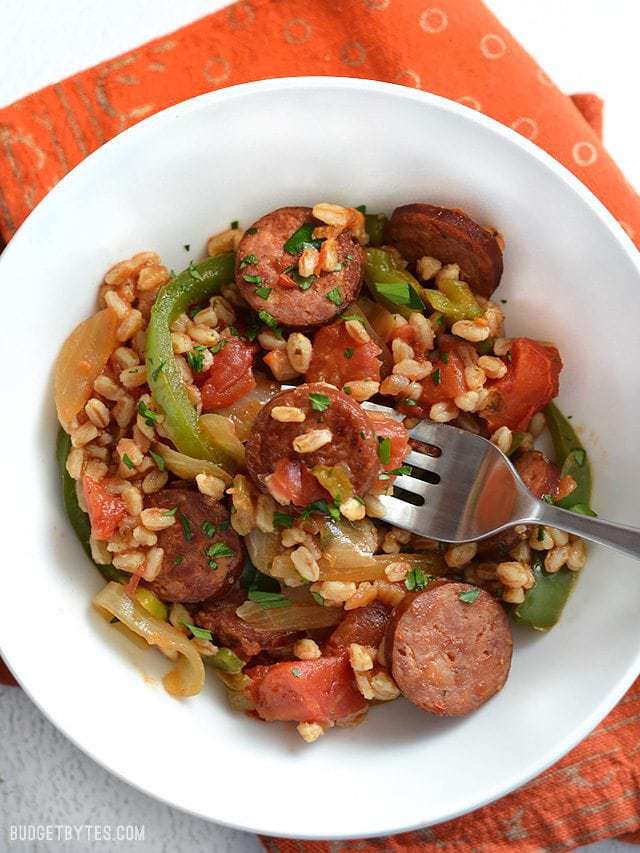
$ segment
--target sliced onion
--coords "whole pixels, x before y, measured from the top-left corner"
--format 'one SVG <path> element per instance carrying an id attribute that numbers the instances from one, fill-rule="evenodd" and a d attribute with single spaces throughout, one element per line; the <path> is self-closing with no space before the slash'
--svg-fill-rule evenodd
<path id="1" fill-rule="evenodd" d="M 443 559 L 439 554 L 429 553 L 412 554 L 408 553 L 373 555 L 362 555 L 352 551 L 352 560 L 343 555 L 337 560 L 326 556 L 319 561 L 321 581 L 362 582 L 360 581 L 386 580 L 384 570 L 390 563 L 399 562 L 408 562 L 411 568 L 420 568 L 427 574 L 434 576 L 440 576 L 447 573 L 447 567 Z"/>
<path id="2" fill-rule="evenodd" d="M 119 319 L 110 308 L 105 308 L 78 325 L 66 339 L 56 361 L 54 376 L 54 398 L 59 420 L 64 429 L 69 433 L 71 423 L 89 399 L 93 392 L 93 383 L 103 370 L 111 354 L 117 345 L 116 334 Z"/>
<path id="3" fill-rule="evenodd" d="M 337 520 L 326 518 L 322 521 L 323 527 L 320 533 L 320 545 L 324 556 L 339 566 L 343 564 L 348 565 L 357 565 L 364 557 L 366 561 L 377 550 L 378 542 L 378 534 L 374 523 L 368 518 L 355 522 L 351 522 L 344 518 Z"/>
<path id="4" fill-rule="evenodd" d="M 278 532 L 264 532 L 255 527 L 243 538 L 252 563 L 258 570 L 266 574 L 270 574 L 273 560 L 281 551 L 280 536 Z"/>
<path id="5" fill-rule="evenodd" d="M 314 604 L 308 605 L 293 605 L 289 607 L 263 608 L 258 602 L 246 601 L 235 611 L 237 615 L 256 629 L 280 631 L 302 631 L 330 627 L 338 623 L 344 615 L 341 608 L 327 607 Z"/>
<path id="6" fill-rule="evenodd" d="M 244 467 L 245 457 L 244 446 L 236 434 L 234 425 L 230 419 L 217 413 L 208 413 L 200 417 L 198 422 L 209 441 L 235 468 Z"/>
<path id="7" fill-rule="evenodd" d="M 93 598 L 93 604 L 99 612 L 105 611 L 119 620 L 131 631 L 141 637 L 150 645 L 156 645 L 166 656 L 178 655 L 177 664 L 163 677 L 163 683 L 168 693 L 177 697 L 186 697 L 198 694 L 203 688 L 205 673 L 201 656 L 187 638 L 168 623 L 155 619 L 137 602 L 129 597 L 121 584 L 110 582 Z"/>
<path id="8" fill-rule="evenodd" d="M 228 407 L 218 410 L 218 414 L 225 416 L 230 419 L 235 428 L 235 432 L 239 440 L 245 442 L 250 436 L 253 423 L 260 410 L 268 400 L 281 390 L 279 384 L 271 380 L 262 374 L 256 373 L 254 377 L 256 384 L 255 388 L 243 396 L 240 400 Z"/>
<path id="9" fill-rule="evenodd" d="M 153 445 L 153 450 L 163 458 L 167 469 L 178 477 L 185 480 L 194 480 L 197 475 L 201 473 L 210 474 L 221 479 L 227 484 L 233 482 L 230 474 L 218 465 L 212 462 L 193 458 L 177 451 L 162 443 L 158 442 Z"/>

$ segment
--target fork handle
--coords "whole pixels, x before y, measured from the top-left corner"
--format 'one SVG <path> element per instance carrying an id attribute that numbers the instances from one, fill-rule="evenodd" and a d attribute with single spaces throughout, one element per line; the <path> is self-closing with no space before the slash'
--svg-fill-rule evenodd
<path id="1" fill-rule="evenodd" d="M 592 541 L 615 548 L 635 558 L 640 560 L 640 529 L 572 512 L 540 501 L 537 505 L 536 510 L 528 521 L 557 528 Z"/>

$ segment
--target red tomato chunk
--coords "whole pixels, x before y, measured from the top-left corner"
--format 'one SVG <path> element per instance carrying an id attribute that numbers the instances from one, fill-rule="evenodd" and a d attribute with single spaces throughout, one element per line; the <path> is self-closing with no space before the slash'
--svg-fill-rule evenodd
<path id="1" fill-rule="evenodd" d="M 343 320 L 321 328 L 316 332 L 313 342 L 313 351 L 311 363 L 304 377 L 308 383 L 324 381 L 341 389 L 347 382 L 366 379 L 380 381 L 381 361 L 378 357 L 381 352 L 380 347 L 372 340 L 365 343 L 359 343 L 350 336 Z"/>
<path id="2" fill-rule="evenodd" d="M 367 704 L 356 686 L 352 669 L 346 656 L 321 658 L 311 661 L 284 662 L 269 666 L 256 666 L 245 673 L 253 680 L 248 690 L 254 702 L 256 711 L 261 718 L 267 720 L 323 722 L 338 720 L 364 709 Z"/>
<path id="3" fill-rule="evenodd" d="M 255 347 L 246 343 L 238 338 L 226 338 L 226 342 L 220 351 L 214 355 L 212 364 L 201 387 L 203 411 L 214 411 L 231 405 L 257 386 L 252 371 Z"/>
<path id="4" fill-rule="evenodd" d="M 91 525 L 92 535 L 98 540 L 106 540 L 112 537 L 116 531 L 119 523 L 126 514 L 126 507 L 122 499 L 116 495 L 111 494 L 106 487 L 106 481 L 97 481 L 86 475 L 82 479 L 83 493 Z"/>
<path id="5" fill-rule="evenodd" d="M 282 459 L 277 462 L 270 480 L 270 489 L 272 493 L 287 499 L 296 506 L 303 506 L 321 499 L 332 500 L 329 494 L 301 461 L 286 459 Z"/>
<path id="6" fill-rule="evenodd" d="M 522 431 L 527 429 L 532 417 L 557 396 L 559 388 L 559 375 L 562 369 L 562 362 L 557 349 L 527 338 L 517 338 L 512 341 L 508 370 L 505 376 L 485 386 L 492 391 L 492 399 L 488 407 L 480 413 L 485 420 L 490 430 L 494 431 L 501 426 L 506 426 L 513 430 Z"/>

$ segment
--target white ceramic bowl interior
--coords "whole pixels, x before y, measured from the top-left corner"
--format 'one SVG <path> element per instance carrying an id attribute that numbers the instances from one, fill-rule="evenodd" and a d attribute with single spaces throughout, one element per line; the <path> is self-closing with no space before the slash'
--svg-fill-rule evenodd
<path id="1" fill-rule="evenodd" d="M 601 515 L 627 523 L 637 521 L 640 458 L 635 447 L 640 410 L 636 367 L 640 362 L 640 284 L 635 250 L 618 225 L 582 185 L 541 151 L 511 131 L 462 106 L 405 88 L 356 80 L 321 78 L 266 81 L 202 96 L 142 122 L 88 158 L 50 193 L 14 238 L 0 261 L 3 323 L 4 403 L 0 427 L 4 477 L 11 490 L 4 509 L 1 651 L 27 691 L 51 720 L 89 755 L 133 785 L 176 806 L 222 823 L 277 835 L 325 837 L 378 835 L 439 822 L 499 797 L 541 771 L 579 741 L 611 708 L 640 670 L 640 583 L 634 562 L 596 547 L 559 626 L 545 636 L 517 629 L 512 673 L 504 690 L 475 714 L 460 720 L 434 719 L 402 700 L 372 709 L 365 724 L 353 730 L 333 730 L 312 746 L 303 744 L 292 725 L 258 723 L 228 709 L 223 691 L 212 676 L 199 697 L 181 702 L 167 696 L 158 679 L 167 666 L 159 653 L 135 649 L 93 613 L 88 603 L 101 584 L 64 518 L 54 462 L 55 419 L 51 393 L 51 368 L 59 346 L 72 327 L 94 309 L 97 287 L 106 267 L 142 249 L 158 250 L 169 267 L 179 269 L 204 252 L 206 237 L 238 218 L 244 226 L 274 207 L 327 200 L 389 212 L 399 203 L 426 201 L 464 208 L 480 222 L 495 225 L 506 237 L 505 274 L 497 297 L 507 300 L 508 331 L 557 342 L 564 360 L 560 402 L 580 430 L 596 470 L 594 504 Z"/>

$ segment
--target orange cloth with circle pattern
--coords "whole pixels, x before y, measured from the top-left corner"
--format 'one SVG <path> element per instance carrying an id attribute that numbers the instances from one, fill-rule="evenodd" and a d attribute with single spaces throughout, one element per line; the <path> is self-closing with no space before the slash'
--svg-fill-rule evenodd
<path id="1" fill-rule="evenodd" d="M 640 246 L 640 200 L 601 144 L 602 102 L 590 95 L 564 96 L 479 0 L 253 0 L 240 2 L 169 35 L 45 89 L 0 111 L 0 232 L 7 241 L 34 206 L 63 175 L 105 141 L 148 115 L 192 96 L 229 85 L 264 78 L 303 75 L 333 75 L 380 79 L 433 92 L 480 110 L 535 141 L 576 174 L 602 201 Z M 640 829 L 640 689 L 638 681 L 606 719 L 586 740 L 555 766 L 518 791 L 470 815 L 431 828 L 388 838 L 353 842 L 305 842 L 263 838 L 263 844 L 271 853 L 339 853 L 345 851 L 413 850 L 428 853 L 442 850 L 513 851 L 520 853 L 561 850 Z M 10 676 L 0 663 L 0 681 L 10 682 Z"/>

